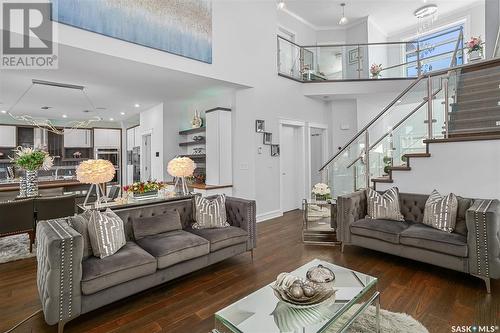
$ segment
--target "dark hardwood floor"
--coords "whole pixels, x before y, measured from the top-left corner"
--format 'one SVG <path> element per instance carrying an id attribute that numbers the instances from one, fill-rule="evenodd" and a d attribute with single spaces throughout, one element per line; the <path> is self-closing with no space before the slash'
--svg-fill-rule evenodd
<path id="1" fill-rule="evenodd" d="M 177 332 L 188 333 L 197 332 L 208 333 L 213 327 L 215 312 L 272 281 L 281 272 L 292 270 L 314 258 L 319 258 L 378 277 L 382 308 L 397 312 L 405 312 L 422 322 L 430 332 L 451 332 L 451 325 L 500 325 L 500 280 L 492 281 L 492 295 L 487 294 L 482 281 L 465 274 L 357 247 L 346 247 L 345 253 L 341 253 L 339 247 L 303 245 L 300 234 L 302 221 L 301 211 L 292 211 L 283 217 L 258 224 L 258 245 L 253 263 L 249 254 L 243 254 L 153 289 L 130 297 L 80 317 L 67 324 L 65 332 Z M 36 285 L 36 259 L 28 259 L 0 265 L 0 332 L 5 331 L 40 308 Z M 17 332 L 56 332 L 57 328 L 46 325 L 42 314 L 38 314 L 15 331 Z"/>

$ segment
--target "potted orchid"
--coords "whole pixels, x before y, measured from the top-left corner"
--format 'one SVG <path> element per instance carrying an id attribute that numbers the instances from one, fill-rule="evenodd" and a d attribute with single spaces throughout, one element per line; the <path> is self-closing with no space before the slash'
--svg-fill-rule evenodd
<path id="1" fill-rule="evenodd" d="M 38 170 L 42 169 L 45 170 L 49 170 L 53 165 L 53 158 L 47 152 L 40 150 L 27 147 L 17 147 L 14 151 L 15 155 L 12 159 L 13 163 L 21 169 L 25 171 L 25 173 L 20 182 L 20 193 L 19 197 L 29 197 L 38 196 Z"/>
<path id="2" fill-rule="evenodd" d="M 381 64 L 374 64 L 376 63 L 372 64 L 370 68 L 370 72 L 372 76 L 372 78 L 377 79 L 381 76 L 382 66 Z"/>
<path id="3" fill-rule="evenodd" d="M 482 43 L 483 43 L 481 38 L 480 36 L 478 37 L 471 37 L 471 38 L 466 44 L 467 52 L 469 57 L 469 61 L 473 61 L 477 60 L 482 59 L 483 55 L 483 47 Z"/>
<path id="4" fill-rule="evenodd" d="M 313 196 L 314 196 L 317 201 L 326 201 L 330 199 L 331 199 L 331 191 L 328 185 L 323 183 L 318 183 L 313 186 L 312 191 Z"/>

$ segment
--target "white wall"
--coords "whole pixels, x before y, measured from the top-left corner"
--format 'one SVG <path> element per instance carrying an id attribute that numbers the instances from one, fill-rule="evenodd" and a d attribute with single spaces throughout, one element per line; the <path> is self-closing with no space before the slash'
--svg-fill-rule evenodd
<path id="1" fill-rule="evenodd" d="M 431 158 L 410 159 L 412 170 L 408 172 L 397 172 L 393 173 L 394 184 L 377 184 L 377 189 L 383 190 L 396 185 L 401 192 L 407 192 L 429 194 L 435 189 L 444 194 L 452 192 L 459 196 L 487 199 L 500 199 L 500 173 L 498 168 L 500 164 L 500 146 L 498 141 L 478 141 L 432 144 L 430 146 Z"/>
<path id="2" fill-rule="evenodd" d="M 295 43 L 302 45 L 315 45 L 317 40 L 316 31 L 312 27 L 305 24 L 301 22 L 295 18 L 286 11 L 279 10 L 281 11 L 277 11 L 277 15 L 278 25 L 287 31 L 295 35 Z"/>
<path id="3" fill-rule="evenodd" d="M 357 113 L 358 113 L 356 99 L 346 99 L 344 100 L 335 100 L 330 103 L 331 117 L 330 127 L 331 139 L 331 155 L 337 152 L 339 147 L 342 147 L 357 133 L 358 129 Z"/>
<path id="4" fill-rule="evenodd" d="M 140 123 L 139 130 L 142 136 L 146 134 L 151 134 L 151 179 L 161 181 L 165 181 L 165 175 L 166 165 L 163 158 L 164 148 L 164 134 L 163 121 L 164 117 L 163 106 L 163 102 L 145 111 L 141 112 L 140 117 Z M 142 148 L 142 142 L 141 145 L 141 160 L 144 155 Z M 158 151 L 159 157 L 155 156 Z"/>
<path id="5" fill-rule="evenodd" d="M 485 0 L 485 27 L 486 25 L 485 38 L 486 45 L 485 49 L 486 53 L 486 57 L 493 57 L 494 48 L 498 34 L 500 23 L 500 0 Z"/>

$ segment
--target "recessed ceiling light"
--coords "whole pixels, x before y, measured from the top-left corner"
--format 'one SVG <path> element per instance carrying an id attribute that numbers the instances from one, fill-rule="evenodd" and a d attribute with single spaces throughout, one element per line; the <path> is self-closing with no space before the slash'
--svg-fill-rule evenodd
<path id="1" fill-rule="evenodd" d="M 63 113 L 62 118 L 67 118 L 67 116 L 68 115 L 64 114 Z"/>
<path id="2" fill-rule="evenodd" d="M 416 16 L 418 18 L 423 18 L 427 17 L 436 13 L 438 9 L 437 5 L 431 4 L 429 5 L 428 5 L 421 7 L 414 11 L 414 16 Z"/>
<path id="3" fill-rule="evenodd" d="M 109 121 L 114 121 L 114 118 L 109 118 Z"/>
<path id="4" fill-rule="evenodd" d="M 277 8 L 281 10 L 285 8 L 285 2 L 283 0 L 279 0 L 281 1 L 278 1 L 277 6 Z"/>
<path id="5" fill-rule="evenodd" d="M 8 112 L 6 110 L 2 110 L 0 111 L 2 114 L 6 114 Z"/>
<path id="6" fill-rule="evenodd" d="M 136 108 L 140 107 L 140 104 L 136 103 L 137 104 L 134 104 L 135 109 Z"/>
<path id="7" fill-rule="evenodd" d="M 403 101 L 401 100 L 397 100 L 397 103 L 401 103 Z"/>
<path id="8" fill-rule="evenodd" d="M 121 116 L 125 115 L 125 112 L 120 112 L 120 115 L 123 115 Z"/>

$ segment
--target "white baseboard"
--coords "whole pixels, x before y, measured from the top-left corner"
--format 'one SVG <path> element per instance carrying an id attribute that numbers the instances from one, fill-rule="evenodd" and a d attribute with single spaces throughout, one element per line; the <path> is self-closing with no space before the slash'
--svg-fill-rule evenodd
<path id="1" fill-rule="evenodd" d="M 271 219 L 283 216 L 283 212 L 280 210 L 274 210 L 276 211 L 272 211 L 260 214 L 257 215 L 256 218 L 257 223 L 265 221 Z"/>

